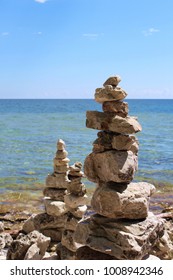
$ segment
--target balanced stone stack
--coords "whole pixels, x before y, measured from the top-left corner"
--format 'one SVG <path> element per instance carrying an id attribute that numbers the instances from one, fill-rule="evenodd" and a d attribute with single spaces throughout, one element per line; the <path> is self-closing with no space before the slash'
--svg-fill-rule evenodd
<path id="1" fill-rule="evenodd" d="M 121 80 L 119 76 L 115 76 L 107 79 L 102 88 L 96 89 L 95 96 L 95 101 L 102 104 L 103 112 L 93 111 L 87 111 L 86 116 L 86 127 L 101 130 L 98 134 L 98 138 L 93 142 L 93 152 L 86 157 L 84 165 L 84 173 L 89 180 L 96 183 L 97 187 L 93 195 L 91 202 L 91 206 L 95 213 L 78 224 L 75 236 L 75 241 L 84 245 L 77 250 L 77 259 L 141 259 L 146 256 L 149 250 L 163 233 L 163 224 L 153 214 L 149 212 L 149 199 L 155 189 L 153 185 L 144 182 L 136 183 L 131 183 L 138 166 L 138 141 L 133 134 L 138 132 L 142 129 L 136 118 L 128 116 L 128 104 L 122 100 L 128 95 L 125 91 L 117 86 Z"/>
<path id="2" fill-rule="evenodd" d="M 75 254 L 76 250 L 80 245 L 74 242 L 73 237 L 77 224 L 84 214 L 87 208 L 86 203 L 87 198 L 85 185 L 80 181 L 85 174 L 81 171 L 82 167 L 82 163 L 78 162 L 71 166 L 68 165 L 70 161 L 67 157 L 68 153 L 65 149 L 65 145 L 64 141 L 60 139 L 57 143 L 57 151 L 55 157 L 53 161 L 54 165 L 54 172 L 46 177 L 46 186 L 44 190 L 43 189 L 45 208 L 45 212 L 37 215 L 32 215 L 25 223 L 23 227 L 23 232 L 28 233 L 37 230 L 46 236 L 51 238 L 51 242 L 52 241 L 57 243 L 57 253 L 60 259 L 75 259 Z"/>
<path id="3" fill-rule="evenodd" d="M 77 161 L 74 165 L 70 166 L 69 170 L 68 177 L 70 181 L 67 186 L 67 193 L 64 197 L 64 202 L 65 202 L 68 209 L 67 218 L 65 225 L 65 229 L 63 232 L 62 237 L 61 244 L 59 244 L 57 252 L 59 255 L 61 259 L 71 259 L 71 260 L 76 258 L 76 251 L 80 246 L 80 244 L 77 244 L 74 240 L 74 233 L 75 233 L 78 222 L 80 221 L 87 209 L 86 202 L 87 204 L 87 198 L 85 185 L 81 182 L 82 177 L 84 177 L 84 174 L 81 169 L 82 169 L 82 163 L 78 162 Z"/>
<path id="4" fill-rule="evenodd" d="M 55 157 L 53 161 L 54 167 L 54 172 L 46 177 L 46 186 L 43 192 L 44 195 L 45 213 L 41 213 L 36 215 L 32 215 L 24 224 L 23 229 L 26 233 L 28 233 L 34 230 L 38 230 L 39 231 L 46 236 L 50 237 L 51 241 L 60 242 L 62 237 L 62 232 L 64 231 L 64 227 L 67 219 L 67 215 L 68 209 L 64 201 L 64 197 L 67 190 L 67 186 L 70 181 L 68 178 L 69 166 L 69 161 L 70 161 L 67 157 L 68 153 L 65 149 L 65 144 L 63 140 L 59 139 L 57 143 L 57 149 Z"/>

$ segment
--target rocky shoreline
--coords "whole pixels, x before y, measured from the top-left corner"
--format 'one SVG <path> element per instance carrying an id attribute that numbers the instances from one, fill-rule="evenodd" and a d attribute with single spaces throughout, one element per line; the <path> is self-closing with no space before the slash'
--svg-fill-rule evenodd
<path id="1" fill-rule="evenodd" d="M 151 197 L 155 192 L 155 186 L 147 182 L 134 182 L 134 177 L 138 167 L 138 157 L 139 143 L 135 134 L 143 129 L 136 118 L 128 115 L 128 103 L 123 101 L 127 95 L 126 91 L 118 86 L 122 79 L 118 76 L 114 76 L 107 79 L 101 88 L 96 89 L 94 99 L 102 105 L 103 112 L 93 111 L 86 111 L 86 127 L 99 130 L 98 137 L 93 143 L 93 150 L 86 158 L 84 164 L 84 173 L 82 169 L 82 163 L 77 162 L 69 166 L 70 160 L 63 140 L 59 139 L 57 143 L 57 148 L 53 162 L 53 173 L 47 176 L 43 192 L 44 198 L 43 211 L 30 215 L 27 211 L 16 213 L 1 213 L 0 220 L 0 259 L 15 260 L 70 260 L 109 259 L 122 260 L 173 259 L 173 207 L 165 207 L 165 211 L 154 213 L 150 210 Z M 96 183 L 96 188 L 89 199 L 86 188 L 82 180 L 85 175 L 89 181 Z"/>

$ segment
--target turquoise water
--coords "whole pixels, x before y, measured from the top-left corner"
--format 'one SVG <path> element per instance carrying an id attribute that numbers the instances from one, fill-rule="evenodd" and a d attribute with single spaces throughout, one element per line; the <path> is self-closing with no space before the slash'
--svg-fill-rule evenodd
<path id="1" fill-rule="evenodd" d="M 84 162 L 85 157 L 92 151 L 92 143 L 96 138 L 97 131 L 85 128 L 85 116 L 86 110 L 101 110 L 101 105 L 91 100 L 0 100 L 0 199 L 0 203 L 10 203 L 9 198 L 7 202 L 6 194 L 11 193 L 28 193 L 31 197 L 39 195 L 43 186 L 47 174 L 52 172 L 53 168 L 52 162 L 56 149 L 56 142 L 61 137 L 66 143 L 67 150 L 72 164 L 76 161 Z M 137 116 L 143 128 L 142 132 L 137 134 L 140 143 L 139 160 L 139 169 L 135 178 L 138 180 L 155 180 L 160 183 L 173 183 L 173 124 L 173 100 L 126 100 L 129 104 L 129 115 Z M 87 186 L 90 187 L 90 183 L 86 181 Z"/>

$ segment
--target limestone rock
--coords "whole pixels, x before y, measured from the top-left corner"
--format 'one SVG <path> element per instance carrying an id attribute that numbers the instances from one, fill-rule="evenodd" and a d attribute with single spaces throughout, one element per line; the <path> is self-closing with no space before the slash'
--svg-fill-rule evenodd
<path id="1" fill-rule="evenodd" d="M 39 252 L 40 256 L 43 257 L 48 247 L 50 242 L 50 238 L 46 237 L 42 234 L 37 231 L 34 231 L 26 235 L 22 234 L 22 233 L 18 235 L 17 239 L 13 241 L 8 251 L 7 255 L 7 259 L 10 260 L 23 260 L 30 246 L 31 246 L 35 243 L 38 247 L 40 251 Z"/>
<path id="2" fill-rule="evenodd" d="M 68 164 L 70 160 L 69 158 L 59 159 L 58 159 L 55 157 L 53 161 L 54 163 L 54 165 L 59 166 L 68 166 Z"/>
<path id="3" fill-rule="evenodd" d="M 75 252 L 73 252 L 65 247 L 65 246 L 62 245 L 62 243 L 59 243 L 57 246 L 57 254 L 61 260 L 75 260 L 76 258 Z"/>
<path id="4" fill-rule="evenodd" d="M 65 142 L 61 139 L 59 139 L 57 143 L 57 150 L 61 150 L 60 151 L 65 149 Z"/>
<path id="5" fill-rule="evenodd" d="M 48 229 L 45 229 L 41 230 L 41 233 L 46 236 L 51 238 L 51 241 L 54 242 L 60 242 L 62 237 L 63 228 L 59 229 L 61 228 L 54 229 L 56 228 L 51 229 L 52 228 Z"/>
<path id="6" fill-rule="evenodd" d="M 111 151 L 107 151 L 100 153 L 92 153 L 87 156 L 85 160 L 84 167 L 84 171 L 86 176 L 90 181 L 95 182 L 100 181 L 107 182 L 111 181 L 119 183 L 128 183 L 133 180 L 134 174 L 137 169 L 138 164 L 137 163 L 137 156 L 130 151 L 121 151 L 121 152 L 114 150 L 109 150 Z"/>
<path id="7" fill-rule="evenodd" d="M 65 201 L 64 200 L 64 196 L 66 193 L 66 189 L 49 188 L 45 188 L 43 191 L 43 193 L 45 197 L 49 197 L 53 200 Z"/>
<path id="8" fill-rule="evenodd" d="M 68 211 L 68 209 L 65 203 L 61 201 L 54 201 L 50 199 L 45 199 L 44 201 L 47 214 L 49 215 L 56 216 L 58 217 L 67 213 Z"/>
<path id="9" fill-rule="evenodd" d="M 68 195 L 67 193 L 64 197 L 64 201 L 68 207 L 73 209 L 78 207 L 79 206 L 86 204 L 87 200 L 87 195 L 81 196 L 77 196 L 73 194 L 68 193 Z"/>
<path id="10" fill-rule="evenodd" d="M 12 236 L 8 233 L 4 233 L 6 232 L 0 234 L 0 250 L 6 248 L 8 248 L 11 244 L 13 241 L 13 240 Z"/>
<path id="11" fill-rule="evenodd" d="M 76 259 L 79 260 L 116 260 L 116 258 L 107 254 L 97 251 L 94 250 L 86 246 L 83 246 L 78 249 L 77 248 L 76 255 Z"/>
<path id="12" fill-rule="evenodd" d="M 105 87 L 96 89 L 95 96 L 95 101 L 101 103 L 106 102 L 104 101 L 108 101 L 123 100 L 127 95 L 127 94 L 122 88 L 118 87 L 114 87 L 110 85 L 106 85 Z"/>
<path id="13" fill-rule="evenodd" d="M 74 241 L 74 231 L 66 230 L 65 230 L 62 235 L 62 237 L 61 242 L 63 246 L 64 246 L 69 250 L 73 252 L 77 252 L 76 251 L 81 245 L 75 242 Z"/>
<path id="14" fill-rule="evenodd" d="M 55 164 L 54 168 L 54 172 L 58 173 L 59 174 L 66 173 L 69 169 L 69 165 L 65 165 L 57 166 Z"/>
<path id="15" fill-rule="evenodd" d="M 7 255 L 8 249 L 0 249 L 0 260 L 6 260 L 7 259 Z"/>
<path id="16" fill-rule="evenodd" d="M 42 256 L 40 254 L 40 250 L 38 246 L 36 245 L 38 244 L 32 244 L 27 251 L 25 256 L 24 259 L 25 260 L 41 260 Z"/>
<path id="17" fill-rule="evenodd" d="M 131 183 L 127 185 L 112 183 L 99 183 L 97 188 L 93 196 L 91 201 L 91 205 L 94 211 L 99 214 L 106 217 L 111 218 L 120 219 L 124 218 L 129 219 L 135 219 L 139 220 L 147 217 L 148 213 L 149 204 L 149 200 L 150 196 L 154 193 L 155 187 L 151 184 L 143 182 L 137 183 Z"/>
<path id="18" fill-rule="evenodd" d="M 123 220 L 109 219 L 98 215 L 94 215 L 90 218 L 79 222 L 74 237 L 74 241 L 85 245 L 87 242 L 87 246 L 94 250 L 110 255 L 120 260 L 137 260 L 142 259 L 155 244 L 159 238 L 163 235 L 163 223 L 156 217 L 151 212 L 145 220 Z"/>
<path id="19" fill-rule="evenodd" d="M 36 230 L 52 229 L 63 228 L 65 224 L 67 217 L 66 215 L 56 216 L 49 215 L 46 213 L 42 213 L 35 215 L 35 214 L 30 217 L 24 224 L 23 227 L 23 231 L 27 233 Z"/>
<path id="20" fill-rule="evenodd" d="M 75 216 L 73 216 L 69 211 L 67 219 L 65 226 L 66 230 L 75 231 L 78 223 L 80 220 L 80 218 L 76 218 Z"/>
<path id="21" fill-rule="evenodd" d="M 141 126 L 137 121 L 135 117 L 129 117 L 123 118 L 119 116 L 114 113 L 107 113 L 95 111 L 87 111 L 86 116 L 86 126 L 89 128 L 95 129 L 102 130 L 110 131 L 122 134 L 132 134 L 138 132 L 142 130 Z"/>
<path id="22" fill-rule="evenodd" d="M 77 181 L 76 183 L 73 179 L 67 186 L 67 190 L 68 192 L 78 196 L 82 196 L 86 194 L 86 190 L 85 185 L 81 182 Z"/>
<path id="23" fill-rule="evenodd" d="M 116 76 L 112 76 L 107 79 L 104 83 L 103 86 L 110 85 L 115 86 L 116 87 L 121 81 L 121 77 L 117 75 Z"/>
<path id="24" fill-rule="evenodd" d="M 67 184 L 71 181 L 67 178 L 69 177 L 65 174 L 51 174 L 53 175 L 48 175 L 46 179 L 46 186 L 52 188 L 56 188 L 65 189 L 67 188 Z"/>
<path id="25" fill-rule="evenodd" d="M 107 101 L 103 103 L 102 106 L 104 112 L 111 112 L 115 113 L 121 117 L 126 117 L 128 114 L 128 104 L 127 102 L 117 101 Z"/>
<path id="26" fill-rule="evenodd" d="M 111 132 L 101 131 L 97 133 L 98 137 L 93 143 L 93 151 L 96 152 L 102 152 L 104 151 L 113 149 L 121 151 L 122 150 L 130 150 L 134 153 L 137 153 L 139 148 L 138 141 L 135 136 L 131 135 L 128 135 L 118 134 Z"/>
<path id="27" fill-rule="evenodd" d="M 3 222 L 0 221 L 0 233 L 4 231 L 4 226 Z"/>
<path id="28" fill-rule="evenodd" d="M 87 206 L 85 205 L 81 205 L 83 206 L 79 206 L 76 208 L 75 209 L 69 208 L 69 212 L 71 212 L 71 214 L 77 218 L 82 218 L 85 213 L 87 209 Z"/>
<path id="29" fill-rule="evenodd" d="M 68 153 L 66 150 L 58 150 L 56 153 L 56 154 L 55 158 L 58 159 L 65 159 L 67 157 Z"/>

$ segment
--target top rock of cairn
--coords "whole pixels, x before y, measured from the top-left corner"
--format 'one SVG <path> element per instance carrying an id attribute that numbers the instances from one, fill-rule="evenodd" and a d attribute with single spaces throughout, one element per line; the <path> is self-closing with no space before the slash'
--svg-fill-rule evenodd
<path id="1" fill-rule="evenodd" d="M 97 88 L 95 92 L 95 101 L 101 103 L 105 102 L 106 101 L 116 101 L 124 99 L 127 95 L 127 94 L 124 90 L 119 87 L 117 87 L 118 84 L 121 80 L 120 76 L 111 76 L 113 77 L 109 77 L 104 83 L 102 88 Z"/>

